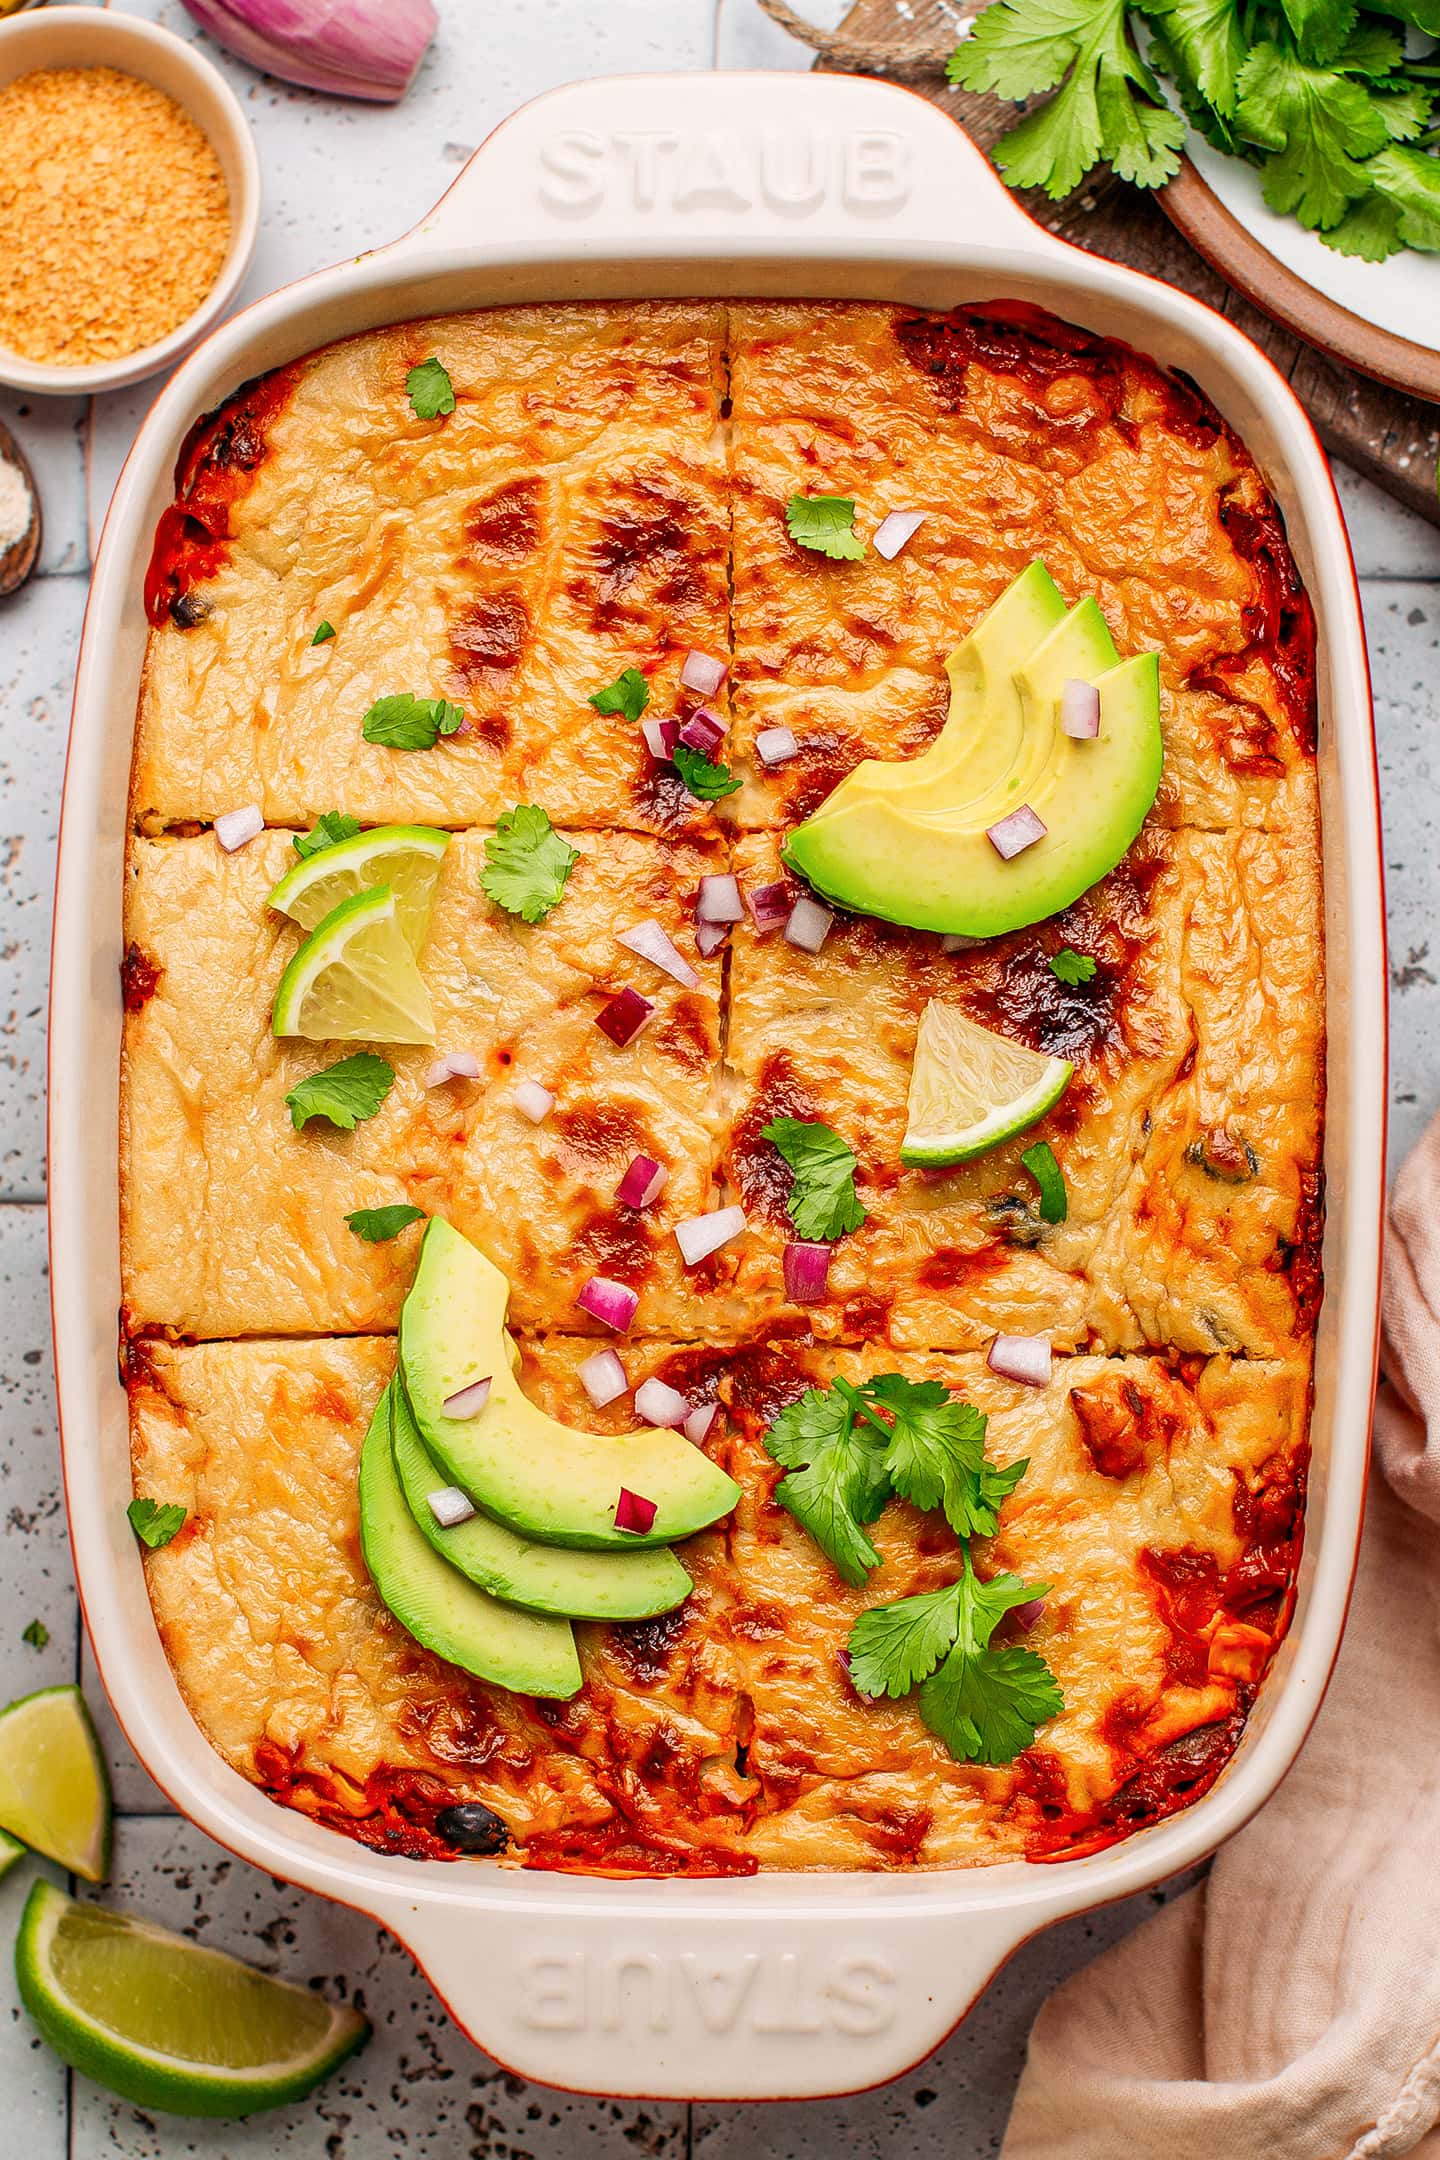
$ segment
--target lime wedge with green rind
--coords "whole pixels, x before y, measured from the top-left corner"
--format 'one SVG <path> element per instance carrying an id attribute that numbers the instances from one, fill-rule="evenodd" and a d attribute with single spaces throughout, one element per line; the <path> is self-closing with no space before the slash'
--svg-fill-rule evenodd
<path id="1" fill-rule="evenodd" d="M 27 1852 L 28 1848 L 18 1840 L 11 1837 L 8 1833 L 0 1832 L 0 1877 L 4 1876 Z"/>
<path id="2" fill-rule="evenodd" d="M 969 1161 L 1024 1131 L 1046 1113 L 1062 1095 L 1074 1071 L 1070 1061 L 1037 1053 L 972 1021 L 956 1007 L 933 999 L 922 1014 L 911 1077 L 906 1130 L 899 1159 L 906 1167 L 943 1168 Z"/>
<path id="3" fill-rule="evenodd" d="M 66 2063 L 135 2105 L 177 2114 L 216 2118 L 237 2118 L 300 2099 L 368 2038 L 369 2023 L 355 2011 L 128 1914 L 73 1900 L 44 1879 L 35 1882 L 25 1906 L 14 1957 L 21 1999 L 44 2038 Z"/>
<path id="4" fill-rule="evenodd" d="M 271 891 L 266 905 L 296 921 L 306 931 L 314 930 L 342 901 L 368 889 L 387 884 L 394 893 L 399 924 L 412 953 L 418 954 L 427 934 L 435 890 L 449 835 L 437 829 L 416 825 L 392 825 L 361 832 L 296 863 Z"/>
<path id="5" fill-rule="evenodd" d="M 13 1702 L 0 1713 L 0 1830 L 90 1881 L 103 1881 L 108 1867 L 111 1824 L 111 1800 L 108 1776 L 94 1729 L 78 1687 L 65 1685 L 42 1690 Z"/>
<path id="6" fill-rule="evenodd" d="M 282 977 L 273 1008 L 273 1032 L 278 1037 L 375 1042 L 430 1043 L 435 1039 L 431 1001 L 400 922 L 396 899 L 390 887 L 383 885 L 345 899 L 326 916 L 295 953 Z"/>

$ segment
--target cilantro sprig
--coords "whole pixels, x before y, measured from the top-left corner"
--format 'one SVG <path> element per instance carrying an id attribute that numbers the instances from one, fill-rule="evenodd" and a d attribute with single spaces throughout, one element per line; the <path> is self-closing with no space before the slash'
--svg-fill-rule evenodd
<path id="1" fill-rule="evenodd" d="M 824 1123 L 780 1116 L 763 1127 L 760 1136 L 773 1144 L 796 1175 L 786 1205 L 801 1240 L 830 1242 L 861 1227 L 867 1214 L 855 1190 L 856 1155 L 840 1135 Z"/>
<path id="2" fill-rule="evenodd" d="M 365 1051 L 345 1058 L 331 1066 L 302 1079 L 285 1097 L 295 1131 L 302 1131 L 309 1120 L 320 1116 L 340 1130 L 351 1130 L 377 1113 L 394 1083 L 394 1070 L 383 1058 Z"/>
<path id="3" fill-rule="evenodd" d="M 1051 971 L 1057 980 L 1068 986 L 1077 986 L 1093 979 L 1097 970 L 1097 962 L 1092 956 L 1081 954 L 1068 947 L 1055 954 L 1049 961 Z"/>
<path id="4" fill-rule="evenodd" d="M 1139 186 L 1159 186 L 1176 171 L 1185 122 L 1165 99 L 1159 78 L 1168 78 L 1186 118 L 1215 146 L 1258 167 L 1267 205 L 1298 220 L 1339 251 L 1378 261 L 1404 247 L 1440 251 L 1440 132 L 1434 125 L 1440 81 L 1435 52 L 1406 53 L 1404 27 L 1440 38 L 1440 10 L 1433 0 L 1388 0 L 1366 12 L 1349 0 L 992 0 L 948 63 L 952 82 L 1014 100 L 1054 93 L 1001 138 L 995 159 L 1012 186 L 1039 186 L 1058 200 L 1102 160 Z"/>
<path id="5" fill-rule="evenodd" d="M 462 708 L 441 698 L 425 698 L 404 691 L 381 699 L 370 707 L 361 724 L 365 741 L 393 749 L 411 751 L 432 748 L 439 738 L 454 735 L 466 717 Z"/>
<path id="6" fill-rule="evenodd" d="M 592 694 L 588 701 L 597 712 L 603 715 L 621 714 L 627 720 L 636 721 L 642 716 L 650 700 L 650 684 L 641 670 L 633 666 L 625 668 L 613 682 Z"/>
<path id="7" fill-rule="evenodd" d="M 407 373 L 406 390 L 413 411 L 418 419 L 427 420 L 449 415 L 455 410 L 456 400 L 450 376 L 438 357 L 433 355 Z"/>
<path id="8" fill-rule="evenodd" d="M 740 790 L 742 780 L 732 775 L 726 764 L 713 762 L 702 753 L 683 743 L 677 743 L 673 753 L 673 763 L 687 791 L 698 800 L 714 802 Z"/>
<path id="9" fill-rule="evenodd" d="M 532 924 L 540 922 L 558 903 L 579 853 L 554 830 L 547 813 L 541 807 L 521 804 L 498 817 L 495 835 L 485 841 L 485 867 L 479 879 L 482 890 L 496 905 Z"/>
<path id="10" fill-rule="evenodd" d="M 424 1219 L 424 1210 L 407 1203 L 396 1203 L 371 1209 L 360 1209 L 346 1215 L 345 1220 L 352 1233 L 365 1242 L 372 1244 L 391 1241 L 405 1228 Z"/>
<path id="11" fill-rule="evenodd" d="M 332 811 L 321 814 L 314 828 L 307 834 L 292 835 L 292 846 L 301 860 L 307 860 L 349 838 L 357 836 L 361 829 L 359 821 L 347 814 Z"/>
<path id="12" fill-rule="evenodd" d="M 893 1495 L 926 1510 L 941 1507 L 959 1537 L 994 1534 L 1000 1508 L 1028 1466 L 1025 1460 L 999 1467 L 984 1454 L 985 1415 L 935 1381 L 914 1382 L 898 1374 L 883 1374 L 858 1385 L 839 1378 L 828 1388 L 811 1388 L 778 1416 L 765 1435 L 766 1451 L 791 1474 L 781 1480 L 774 1497 L 808 1530 L 848 1582 L 859 1587 L 880 1558 L 865 1532 Z"/>
<path id="13" fill-rule="evenodd" d="M 1018 1644 L 992 1648 L 993 1635 L 1005 1614 L 1048 1593 L 1049 1584 L 1028 1584 L 1009 1572 L 982 1581 L 966 1548 L 961 1577 L 945 1588 L 872 1608 L 858 1616 L 848 1644 L 850 1678 L 860 1694 L 902 1698 L 918 1687 L 920 1714 L 957 1760 L 993 1765 L 1008 1764 L 1034 1741 L 1039 1728 L 1063 1708 L 1063 1696 L 1049 1667 L 1037 1651 Z"/>
<path id="14" fill-rule="evenodd" d="M 136 1498 L 127 1507 L 127 1519 L 135 1535 L 151 1550 L 160 1550 L 171 1542 L 187 1520 L 187 1509 L 176 1503 L 159 1503 L 149 1498 Z"/>
<path id="15" fill-rule="evenodd" d="M 825 495 L 811 496 L 796 494 L 786 504 L 786 525 L 791 538 L 799 545 L 833 560 L 858 560 L 865 556 L 865 543 L 854 531 L 856 504 L 852 498 Z"/>

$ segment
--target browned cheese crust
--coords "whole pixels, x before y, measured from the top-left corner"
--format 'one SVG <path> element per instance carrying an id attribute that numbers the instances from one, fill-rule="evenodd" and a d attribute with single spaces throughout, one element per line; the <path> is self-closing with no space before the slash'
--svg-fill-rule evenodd
<path id="1" fill-rule="evenodd" d="M 336 345 L 241 392 L 187 444 L 153 556 L 127 876 L 122 1162 L 124 1318 L 137 1491 L 187 1506 L 182 1534 L 146 1562 L 158 1624 L 188 1703 L 222 1755 L 276 1798 L 385 1851 L 448 1855 L 435 1817 L 455 1800 L 483 1800 L 506 1820 L 521 1864 L 624 1874 L 1063 1860 L 1171 1813 L 1220 1775 L 1289 1616 L 1301 1531 L 1323 1201 L 1324 975 L 1315 765 L 1314 623 L 1275 507 L 1249 454 L 1197 390 L 1122 346 L 1011 303 L 930 315 L 883 306 L 695 303 L 497 310 L 400 326 Z M 358 1549 L 358 1442 L 385 1378 L 418 1233 L 368 1246 L 344 1216 L 401 1199 L 452 1221 L 508 1272 L 528 1391 L 560 1419 L 618 1433 L 635 1421 L 628 1399 L 597 1414 L 575 1376 L 598 1331 L 574 1301 L 595 1272 L 632 1284 L 641 1304 L 621 1352 L 632 1387 L 652 1372 L 721 1411 L 704 1445 L 744 1489 L 733 1520 L 682 1548 L 696 1592 L 660 1621 L 578 1631 L 586 1685 L 570 1704 L 540 1704 L 479 1684 L 420 1649 L 377 1604 Z M 914 755 L 944 720 L 946 653 L 1037 555 L 1070 600 L 1095 595 L 1121 651 L 1159 650 L 1166 763 L 1158 804 L 1121 866 L 1059 918 L 951 955 L 936 937 L 841 914 L 818 956 L 742 924 L 711 960 L 696 953 L 693 902 L 702 875 L 732 869 L 747 887 L 781 877 L 780 840 L 864 756 Z M 859 1610 L 953 1580 L 960 1552 L 944 1521 L 893 1502 L 873 1530 L 883 1565 L 855 1592 L 777 1501 L 765 1428 L 807 1386 L 888 1371 L 941 1380 L 988 1414 L 990 1455 L 1031 1464 L 975 1563 L 1055 1586 L 1034 1632 L 1066 1707 L 1008 1768 L 956 1764 L 907 1702 L 867 1702 L 850 1686 L 844 1644 Z M 481 1079 L 426 1090 L 430 1050 L 386 1049 L 397 1079 L 380 1113 L 351 1133 L 290 1126 L 286 1092 L 353 1046 L 274 1041 L 269 1006 L 298 933 L 263 906 L 299 831 L 333 810 L 453 829 L 423 962 L 441 1048 L 475 1052 Z M 1024 1138 L 944 1174 L 898 1167 L 916 1028 L 930 998 L 1076 1066 L 1067 1093 Z M 760 1129 L 777 1114 L 825 1120 L 855 1148 L 866 1223 L 836 1247 L 826 1304 L 797 1308 L 782 1289 L 790 1174 Z M 721 708 L 740 793 L 702 805 L 591 694 L 634 665 L 660 718 L 693 706 L 678 677 L 691 647 L 730 658 Z M 493 907 L 478 887 L 488 831 L 515 802 L 540 803 L 580 853 L 560 906 L 534 927 Z M 892 507 L 926 512 L 898 559 L 830 563 L 789 539 L 783 508 L 793 493 L 853 495 L 866 538 Z M 462 704 L 461 734 L 408 755 L 362 742 L 367 706 L 402 688 Z M 1049 1387 L 1026 1391 L 988 1372 L 984 1348 L 998 1330 L 1048 1335 L 1057 1353 Z M 747 1234 L 689 1270 L 671 1235 L 681 1218 L 738 1198 Z M 657 919 L 701 978 L 685 989 L 616 944 L 618 928 Z M 435 352 L 454 382 L 456 412 L 422 423 L 405 397 L 406 371 Z M 1020 1151 L 1043 1138 L 1064 1167 L 1068 1219 L 1046 1224 Z M 651 1025 L 617 1050 L 594 1016 L 628 982 L 657 1004 Z M 621 1208 L 615 1186 L 637 1152 L 670 1172 L 654 1209 Z M 272 829 L 231 857 L 203 827 L 253 800 Z M 783 723 L 801 754 L 766 771 L 754 736 Z M 522 1077 L 557 1097 L 539 1128 L 512 1105 Z M 1065 946 L 1095 959 L 1090 980 L 1066 986 L 1049 964 Z"/>

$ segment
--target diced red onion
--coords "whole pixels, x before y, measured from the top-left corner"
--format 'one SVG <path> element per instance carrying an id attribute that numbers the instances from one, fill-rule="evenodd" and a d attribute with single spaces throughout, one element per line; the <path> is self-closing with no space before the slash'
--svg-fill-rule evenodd
<path id="1" fill-rule="evenodd" d="M 827 1243 L 790 1242 L 784 1246 L 783 1265 L 785 1293 L 792 1302 L 804 1304 L 824 1301 L 828 1291 L 828 1274 L 834 1248 Z"/>
<path id="2" fill-rule="evenodd" d="M 744 1212 L 737 1204 L 686 1219 L 675 1225 L 675 1236 L 686 1264 L 693 1266 L 740 1234 L 747 1227 Z"/>
<path id="3" fill-rule="evenodd" d="M 452 1052 L 443 1054 L 427 1068 L 423 1085 L 428 1089 L 436 1088 L 458 1078 L 473 1080 L 480 1077 L 479 1061 L 473 1052 Z"/>
<path id="4" fill-rule="evenodd" d="M 726 726 L 707 708 L 701 707 L 689 715 L 679 728 L 678 741 L 712 759 L 725 740 Z"/>
<path id="5" fill-rule="evenodd" d="M 523 1078 L 516 1084 L 512 1096 L 514 1107 L 533 1124 L 539 1125 L 547 1118 L 555 1103 L 555 1096 L 541 1084 L 531 1078 Z"/>
<path id="6" fill-rule="evenodd" d="M 643 1208 L 657 1198 L 668 1178 L 668 1169 L 657 1161 L 644 1155 L 637 1155 L 630 1163 L 617 1189 L 617 1199 L 622 1205 L 635 1209 Z"/>
<path id="7" fill-rule="evenodd" d="M 703 698 L 715 695 L 723 683 L 728 672 L 728 663 L 693 648 L 687 655 L 680 674 L 680 683 Z"/>
<path id="8" fill-rule="evenodd" d="M 607 1347 L 584 1360 L 578 1368 L 578 1375 L 590 1401 L 597 1408 L 603 1408 L 627 1392 L 628 1379 L 617 1353 Z"/>
<path id="9" fill-rule="evenodd" d="M 987 1354 L 987 1364 L 996 1373 L 1019 1384 L 1038 1388 L 1047 1386 L 1051 1378 L 1052 1366 L 1051 1344 L 1048 1338 L 1030 1335 L 997 1334 L 991 1341 Z"/>
<path id="10" fill-rule="evenodd" d="M 744 911 L 738 879 L 732 874 L 707 874 L 700 879 L 696 907 L 697 920 L 702 923 L 730 925 L 743 919 Z"/>
<path id="11" fill-rule="evenodd" d="M 1022 1632 L 1029 1632 L 1038 1622 L 1045 1611 L 1046 1601 L 1044 1597 L 1039 1597 L 1017 1607 L 1012 1608 L 1007 1616 L 1013 1627 Z"/>
<path id="12" fill-rule="evenodd" d="M 457 1487 L 449 1486 L 427 1494 L 427 1502 L 437 1523 L 446 1528 L 454 1527 L 472 1518 L 477 1510 L 466 1494 Z"/>
<path id="13" fill-rule="evenodd" d="M 654 1525 L 658 1504 L 621 1487 L 615 1510 L 616 1529 L 640 1535 L 648 1535 Z"/>
<path id="14" fill-rule="evenodd" d="M 703 1443 L 718 1413 L 718 1404 L 712 1402 L 696 1406 L 684 1420 L 681 1428 L 688 1439 L 698 1446 Z"/>
<path id="15" fill-rule="evenodd" d="M 872 544 L 876 552 L 887 560 L 893 560 L 908 543 L 925 519 L 926 512 L 908 511 L 891 511 L 882 521 L 874 534 Z"/>
<path id="16" fill-rule="evenodd" d="M 654 1005 L 628 985 L 605 1005 L 595 1017 L 596 1024 L 617 1047 L 626 1047 L 653 1015 Z"/>
<path id="17" fill-rule="evenodd" d="M 627 1285 L 596 1275 L 589 1279 L 578 1294 L 577 1303 L 585 1311 L 617 1332 L 628 1331 L 639 1302 L 638 1293 Z"/>
<path id="18" fill-rule="evenodd" d="M 228 853 L 236 851 L 258 837 L 264 831 L 264 814 L 257 804 L 249 804 L 221 814 L 215 818 L 213 828 L 215 838 L 222 849 Z"/>
<path id="19" fill-rule="evenodd" d="M 1023 804 L 986 831 L 986 836 L 997 853 L 1005 860 L 1012 859 L 1028 847 L 1046 836 L 1047 828 L 1030 806 Z"/>
<path id="20" fill-rule="evenodd" d="M 657 1428 L 679 1428 L 690 1414 L 693 1407 L 683 1395 L 653 1375 L 644 1381 L 635 1392 L 634 1405 L 636 1413 L 645 1423 Z"/>
<path id="21" fill-rule="evenodd" d="M 486 1376 L 464 1387 L 443 1400 L 442 1413 L 446 1418 L 458 1421 L 468 1421 L 478 1417 L 488 1401 L 492 1384 L 492 1376 Z"/>
<path id="22" fill-rule="evenodd" d="M 617 942 L 649 961 L 686 987 L 698 987 L 700 979 L 691 965 L 678 950 L 661 925 L 653 919 L 646 919 L 617 934 Z"/>
<path id="23" fill-rule="evenodd" d="M 745 889 L 744 897 L 757 935 L 763 936 L 788 922 L 792 909 L 792 901 L 789 886 L 781 880 Z"/>
<path id="24" fill-rule="evenodd" d="M 799 749 L 798 739 L 789 727 L 778 726 L 760 730 L 755 737 L 755 749 L 765 767 L 776 766 L 794 757 Z"/>
<path id="25" fill-rule="evenodd" d="M 977 947 L 986 941 L 980 938 L 960 933 L 947 933 L 942 938 L 942 951 L 947 954 L 952 954 Z"/>
<path id="26" fill-rule="evenodd" d="M 807 895 L 802 895 L 795 903 L 785 924 L 784 935 L 787 942 L 810 953 L 818 953 L 825 943 L 835 918 L 832 912 Z"/>
<path id="27" fill-rule="evenodd" d="M 666 762 L 672 759 L 680 730 L 679 722 L 672 719 L 652 718 L 642 720 L 641 728 L 644 739 L 653 757 L 660 762 Z"/>
<path id="28" fill-rule="evenodd" d="M 709 958 L 724 944 L 729 934 L 729 924 L 703 923 L 698 924 L 695 932 L 697 949 L 702 957 Z"/>
<path id="29" fill-rule="evenodd" d="M 1078 739 L 1092 739 L 1098 737 L 1100 729 L 1101 707 L 1100 693 L 1096 686 L 1081 679 L 1070 678 L 1063 683 L 1060 700 L 1060 713 L 1062 729 L 1066 736 Z"/>

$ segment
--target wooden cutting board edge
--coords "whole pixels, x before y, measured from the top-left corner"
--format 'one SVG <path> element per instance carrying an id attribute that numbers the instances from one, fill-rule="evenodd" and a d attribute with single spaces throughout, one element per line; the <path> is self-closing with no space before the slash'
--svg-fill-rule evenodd
<path id="1" fill-rule="evenodd" d="M 1058 205 L 1037 191 L 1023 191 L 1019 198 L 1037 221 L 1075 245 L 1149 273 L 1200 298 L 1249 335 L 1290 382 L 1328 451 L 1375 482 L 1401 504 L 1440 527 L 1437 464 L 1440 460 L 1440 408 L 1364 376 L 1271 318 L 1233 288 L 1175 229 L 1152 196 L 1128 187 L 1106 173 Z M 1016 108 L 947 86 L 936 64 L 954 42 L 957 17 L 971 11 L 965 0 L 915 0 L 902 16 L 894 0 L 857 0 L 837 32 L 818 35 L 782 0 L 761 0 L 768 12 L 817 46 L 816 66 L 825 71 L 873 72 L 895 77 L 945 111 L 985 149 L 1011 124 Z"/>

